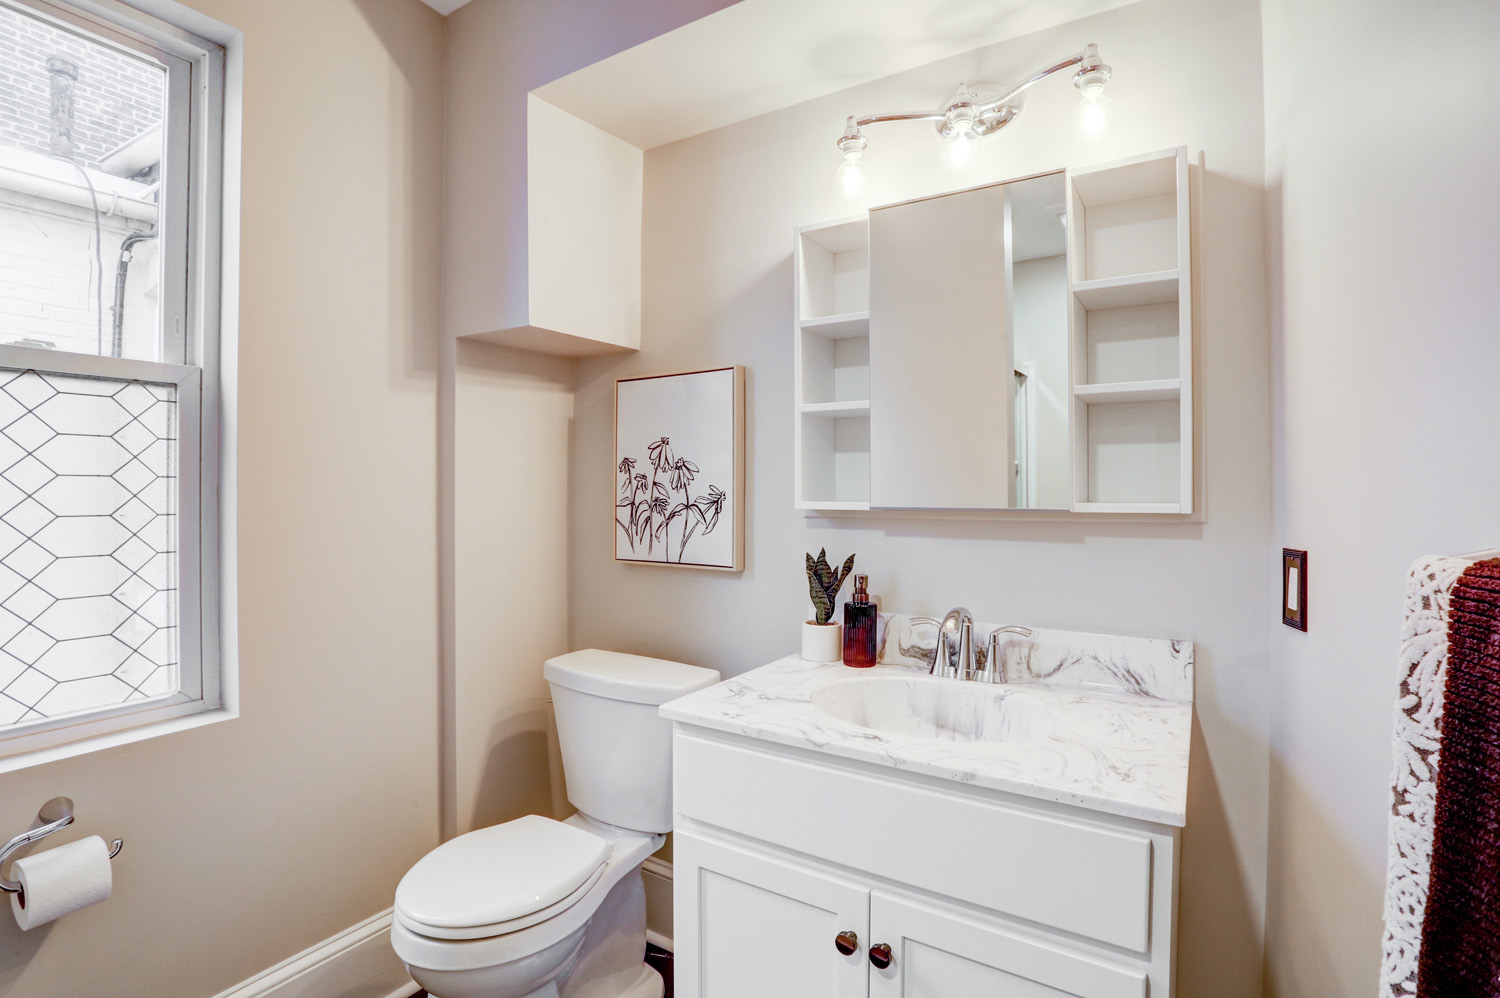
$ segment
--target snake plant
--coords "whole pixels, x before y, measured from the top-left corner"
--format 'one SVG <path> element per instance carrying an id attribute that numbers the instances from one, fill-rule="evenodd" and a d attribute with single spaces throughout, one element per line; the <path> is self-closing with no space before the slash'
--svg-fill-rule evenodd
<path id="1" fill-rule="evenodd" d="M 836 573 L 826 559 L 826 549 L 821 549 L 816 559 L 810 553 L 806 555 L 806 565 L 811 599 L 815 609 L 815 621 L 819 624 L 826 624 L 831 621 L 838 592 L 852 570 L 855 555 L 851 554 Z"/>

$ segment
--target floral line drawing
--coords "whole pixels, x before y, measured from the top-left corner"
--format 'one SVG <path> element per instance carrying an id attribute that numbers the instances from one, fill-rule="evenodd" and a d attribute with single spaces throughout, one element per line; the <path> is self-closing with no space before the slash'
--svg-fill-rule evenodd
<path id="1" fill-rule="evenodd" d="M 634 457 L 622 457 L 617 469 L 621 477 L 615 522 L 626 538 L 634 554 L 644 545 L 648 560 L 654 560 L 656 545 L 662 545 L 660 561 L 671 562 L 675 540 L 676 563 L 682 563 L 688 543 L 694 536 L 710 534 L 718 524 L 727 496 L 717 485 L 709 485 L 706 494 L 691 499 L 691 484 L 700 471 L 697 464 L 673 453 L 668 436 L 662 436 L 647 446 L 647 461 L 651 475 L 636 470 L 639 463 Z M 674 539 L 672 525 L 681 520 Z"/>

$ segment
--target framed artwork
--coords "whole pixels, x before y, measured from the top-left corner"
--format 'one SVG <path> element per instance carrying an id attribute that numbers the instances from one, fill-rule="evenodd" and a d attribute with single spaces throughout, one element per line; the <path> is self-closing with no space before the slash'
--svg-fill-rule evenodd
<path id="1" fill-rule="evenodd" d="M 744 552 L 744 367 L 730 367 L 619 379 L 616 383 L 614 476 L 615 488 L 615 559 L 620 562 L 729 571 L 742 571 Z"/>

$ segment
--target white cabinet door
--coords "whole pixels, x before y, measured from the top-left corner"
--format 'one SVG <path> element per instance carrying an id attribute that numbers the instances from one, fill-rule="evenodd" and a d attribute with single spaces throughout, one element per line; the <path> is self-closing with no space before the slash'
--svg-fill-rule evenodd
<path id="1" fill-rule="evenodd" d="M 1145 998 L 1148 978 L 1144 969 L 1125 966 L 1001 929 L 998 925 L 956 910 L 942 910 L 876 889 L 870 897 L 870 946 L 888 945 L 891 960 L 885 969 L 870 969 L 869 998 L 956 998 L 962 996 L 997 998 Z"/>
<path id="2" fill-rule="evenodd" d="M 867 943 L 869 887 L 731 845 L 708 841 L 679 830 L 674 845 L 675 994 L 689 998 L 865 998 L 868 985 Z M 853 952 L 845 956 L 837 947 L 835 938 L 846 931 L 857 938 Z"/>
<path id="3" fill-rule="evenodd" d="M 1008 323 L 1011 285 L 1005 184 L 882 207 L 870 212 L 869 423 L 870 501 L 872 507 L 989 509 L 1015 506 L 1013 413 L 1014 351 Z"/>

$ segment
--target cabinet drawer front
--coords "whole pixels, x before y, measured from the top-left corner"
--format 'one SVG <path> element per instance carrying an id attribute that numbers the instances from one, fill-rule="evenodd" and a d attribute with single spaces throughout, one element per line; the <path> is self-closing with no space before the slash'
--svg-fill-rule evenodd
<path id="1" fill-rule="evenodd" d="M 996 925 L 957 911 L 943 911 L 910 899 L 877 890 L 872 892 L 870 907 L 871 942 L 890 946 L 893 956 L 888 968 L 871 971 L 869 998 L 951 998 L 962 995 L 1004 995 L 1008 998 L 1144 998 L 1147 990 L 1146 972 L 1010 933 Z"/>
<path id="2" fill-rule="evenodd" d="M 1068 821 L 1000 804 L 832 768 L 679 731 L 674 746 L 674 789 L 676 810 L 684 816 L 940 894 L 1144 954 L 1150 945 L 1152 842 L 1148 835 Z M 922 829 L 938 829 L 940 833 L 919 839 Z"/>

